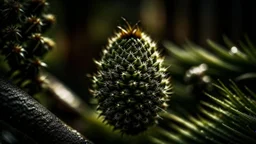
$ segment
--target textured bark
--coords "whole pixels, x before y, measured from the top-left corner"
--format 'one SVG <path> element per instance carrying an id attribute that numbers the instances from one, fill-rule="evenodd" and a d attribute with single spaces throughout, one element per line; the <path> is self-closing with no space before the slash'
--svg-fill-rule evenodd
<path id="1" fill-rule="evenodd" d="M 35 140 L 37 143 L 44 144 L 91 144 L 91 142 L 87 140 L 80 134 L 75 130 L 70 127 L 63 122 L 52 113 L 43 106 L 29 95 L 22 90 L 12 84 L 1 78 L 0 79 L 0 119 L 4 121 L 23 133 Z"/>

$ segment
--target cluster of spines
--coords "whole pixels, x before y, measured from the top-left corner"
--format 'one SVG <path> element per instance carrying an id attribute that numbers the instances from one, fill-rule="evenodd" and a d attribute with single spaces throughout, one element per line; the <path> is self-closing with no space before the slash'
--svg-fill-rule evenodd
<path id="1" fill-rule="evenodd" d="M 121 134 L 136 135 L 146 130 L 151 126 L 157 123 L 158 113 L 164 110 L 168 106 L 166 102 L 168 101 L 171 91 L 170 78 L 166 72 L 167 68 L 162 67 L 163 58 L 161 58 L 155 43 L 144 33 L 137 26 L 132 27 L 128 24 L 127 28 L 118 27 L 120 31 L 116 36 L 109 40 L 109 44 L 106 49 L 103 50 L 103 55 L 101 61 L 95 61 L 99 68 L 98 73 L 93 76 L 93 88 L 92 90 L 93 94 L 98 101 L 98 105 L 97 110 L 101 111 L 99 116 L 103 116 L 105 122 L 114 127 L 114 130 L 120 130 Z"/>
<path id="2" fill-rule="evenodd" d="M 0 34 L 0 48 L 1 54 L 5 56 L 5 60 L 6 60 L 10 68 L 8 75 L 17 85 L 23 88 L 32 95 L 40 91 L 45 80 L 41 78 L 39 73 L 42 68 L 46 67 L 46 64 L 42 60 L 47 53 L 49 51 L 56 45 L 50 38 L 43 36 L 52 26 L 55 22 L 55 18 L 54 15 L 46 13 L 49 3 L 44 0 L 6 0 L 0 2 L 0 25 L 1 29 Z"/>

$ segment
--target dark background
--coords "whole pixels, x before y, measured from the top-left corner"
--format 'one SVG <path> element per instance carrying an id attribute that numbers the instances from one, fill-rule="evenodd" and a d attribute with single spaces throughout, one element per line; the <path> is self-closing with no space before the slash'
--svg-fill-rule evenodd
<path id="1" fill-rule="evenodd" d="M 132 25 L 140 21 L 140 25 L 144 31 L 152 37 L 158 44 L 160 49 L 166 49 L 161 45 L 163 41 L 168 40 L 178 44 L 183 44 L 187 39 L 207 49 L 206 39 L 211 39 L 222 44 L 222 36 L 225 35 L 235 42 L 242 40 L 246 34 L 254 43 L 256 39 L 256 22 L 255 18 L 256 14 L 256 1 L 252 0 L 234 0 L 230 1 L 218 0 L 131 0 L 89 0 L 85 1 L 79 0 L 74 0 L 70 1 L 66 0 L 49 0 L 50 6 L 50 12 L 56 15 L 57 22 L 50 35 L 55 40 L 57 47 L 45 57 L 48 64 L 48 70 L 60 79 L 76 93 L 87 101 L 90 96 L 87 91 L 90 85 L 89 78 L 85 75 L 94 73 L 96 71 L 93 59 L 100 58 L 102 49 L 107 45 L 107 40 L 116 32 L 118 24 L 123 27 L 124 23 L 120 17 L 124 17 Z"/>

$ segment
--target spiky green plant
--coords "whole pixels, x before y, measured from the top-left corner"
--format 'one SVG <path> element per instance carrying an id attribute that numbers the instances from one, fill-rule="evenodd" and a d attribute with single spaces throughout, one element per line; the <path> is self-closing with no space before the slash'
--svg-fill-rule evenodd
<path id="1" fill-rule="evenodd" d="M 116 35 L 116 36 L 109 40 L 109 44 L 106 49 L 103 50 L 103 54 L 101 60 L 95 62 L 97 63 L 99 68 L 98 72 L 93 76 L 93 88 L 92 90 L 93 94 L 97 99 L 99 103 L 97 108 L 100 112 L 100 115 L 104 117 L 104 121 L 116 129 L 121 131 L 121 133 L 131 135 L 136 135 L 146 130 L 157 122 L 158 113 L 167 107 L 167 103 L 171 91 L 170 78 L 166 72 L 166 68 L 162 66 L 163 58 L 161 58 L 156 45 L 146 34 L 141 31 L 137 25 L 131 27 L 127 22 L 127 28 L 117 27 L 121 30 Z"/>
<path id="2" fill-rule="evenodd" d="M 40 75 L 40 69 L 41 69 L 47 66 L 42 60 L 47 53 L 49 51 L 55 46 L 54 42 L 49 38 L 44 36 L 44 35 L 54 23 L 55 21 L 54 15 L 47 13 L 47 8 L 49 4 L 46 0 L 24 0 L 19 1 L 15 0 L 5 0 L 0 2 L 0 25 L 1 29 L 0 34 L 0 49 L 1 53 L 4 57 L 4 59 L 8 64 L 8 77 L 17 85 L 25 90 L 32 95 L 35 94 L 41 90 L 44 83 L 45 82 Z"/>

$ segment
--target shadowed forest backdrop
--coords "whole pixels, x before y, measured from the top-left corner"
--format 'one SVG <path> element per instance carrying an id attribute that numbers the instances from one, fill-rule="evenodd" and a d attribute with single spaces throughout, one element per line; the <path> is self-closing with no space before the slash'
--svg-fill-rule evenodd
<path id="1" fill-rule="evenodd" d="M 121 17 L 126 18 L 132 25 L 139 21 L 143 30 L 151 36 L 153 40 L 157 41 L 159 48 L 165 50 L 162 45 L 162 41 L 168 40 L 178 44 L 183 44 L 187 39 L 207 49 L 206 39 L 210 39 L 221 44 L 223 43 L 223 35 L 225 35 L 233 41 L 236 42 L 243 39 L 246 34 L 252 41 L 256 41 L 256 9 L 253 7 L 256 6 L 256 2 L 252 0 L 245 1 L 239 0 L 226 1 L 216 0 L 138 0 L 95 0 L 81 1 L 77 0 L 69 1 L 57 1 L 49 0 L 51 7 L 50 11 L 56 15 L 57 23 L 51 33 L 56 41 L 57 47 L 45 58 L 48 65 L 48 70 L 62 80 L 80 96 L 88 101 L 89 96 L 88 91 L 89 81 L 86 74 L 95 72 L 96 65 L 93 63 L 93 59 L 98 59 L 103 48 L 108 43 L 107 39 L 112 36 L 116 30 L 118 25 L 124 25 Z"/>

